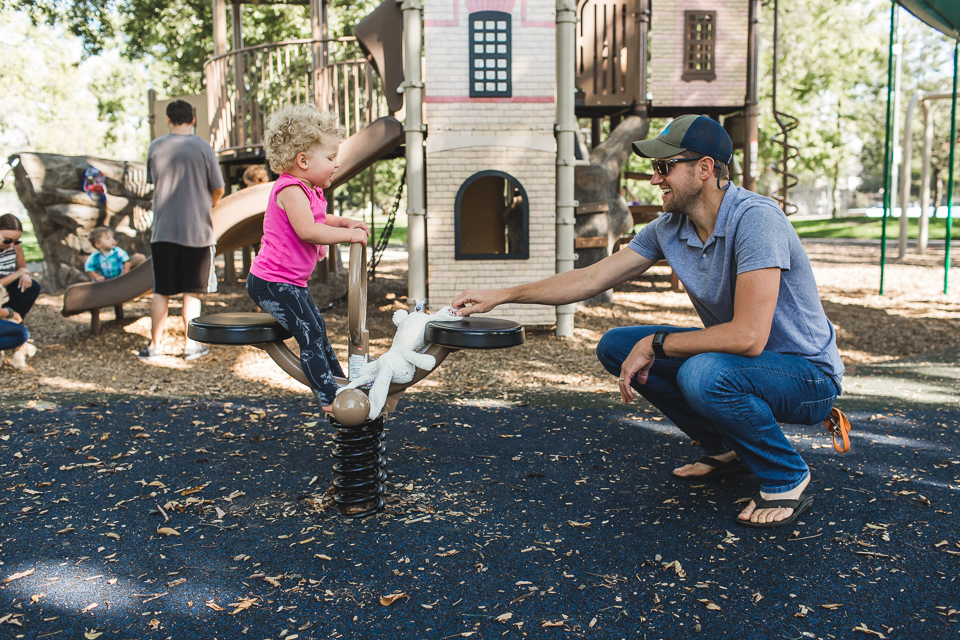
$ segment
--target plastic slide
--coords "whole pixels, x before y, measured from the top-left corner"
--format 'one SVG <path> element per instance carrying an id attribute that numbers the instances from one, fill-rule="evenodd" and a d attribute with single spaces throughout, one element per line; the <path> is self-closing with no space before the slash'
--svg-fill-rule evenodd
<path id="1" fill-rule="evenodd" d="M 262 224 L 265 208 L 273 183 L 266 183 L 244 189 L 223 198 L 211 211 L 218 255 L 230 251 L 257 243 L 262 236 Z M 68 287 L 64 295 L 63 316 L 70 316 L 89 311 L 92 315 L 91 325 L 94 335 L 99 333 L 99 308 L 116 307 L 118 317 L 122 317 L 122 304 L 151 291 L 153 283 L 152 259 L 148 258 L 145 262 L 124 275 L 106 281 L 78 283 Z M 403 140 L 403 128 L 401 123 L 390 115 L 379 119 L 342 142 L 339 151 L 340 167 L 330 188 L 333 189 L 347 181 L 399 146 Z"/>

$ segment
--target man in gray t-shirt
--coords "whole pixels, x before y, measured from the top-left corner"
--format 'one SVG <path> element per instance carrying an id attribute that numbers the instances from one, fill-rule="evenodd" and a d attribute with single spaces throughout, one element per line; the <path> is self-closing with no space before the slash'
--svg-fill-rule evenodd
<path id="1" fill-rule="evenodd" d="M 142 360 L 152 360 L 162 356 L 161 341 L 171 296 L 183 293 L 184 357 L 190 361 L 209 352 L 208 348 L 186 337 L 189 321 L 201 314 L 200 294 L 217 290 L 213 261 L 216 241 L 212 227 L 211 210 L 225 192 L 223 178 L 213 150 L 207 142 L 192 134 L 195 119 L 192 106 L 185 101 L 177 100 L 168 104 L 166 112 L 170 133 L 153 141 L 149 148 L 147 162 L 147 180 L 155 185 L 153 205 L 154 218 L 151 241 L 154 282 L 151 309 L 152 330 L 150 343 L 138 353 Z"/>
<path id="2" fill-rule="evenodd" d="M 638 391 L 704 450 L 701 459 L 673 470 L 676 478 L 699 481 L 752 472 L 760 479 L 760 492 L 737 517 L 738 524 L 759 528 L 789 525 L 813 504 L 804 491 L 810 481 L 810 470 L 776 423 L 818 424 L 830 419 L 845 420 L 833 405 L 840 392 L 843 369 L 832 325 L 823 312 L 810 263 L 793 228 L 774 201 L 731 185 L 727 168 L 732 156 L 732 141 L 720 125 L 709 117 L 689 115 L 674 120 L 656 139 L 633 143 L 636 154 L 654 159 L 652 184 L 662 188 L 664 215 L 642 229 L 627 248 L 585 269 L 566 272 L 537 282 L 499 290 L 467 290 L 452 302 L 465 315 L 485 312 L 503 303 L 567 304 L 586 299 L 643 273 L 659 260 L 666 260 L 684 285 L 703 324 L 702 329 L 661 326 L 622 327 L 606 332 L 597 347 L 597 355 L 608 372 L 618 376 L 622 399 L 629 403 Z"/>

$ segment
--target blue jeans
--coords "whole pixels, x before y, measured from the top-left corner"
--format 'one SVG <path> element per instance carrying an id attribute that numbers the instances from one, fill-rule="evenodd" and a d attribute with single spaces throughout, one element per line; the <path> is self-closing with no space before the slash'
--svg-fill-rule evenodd
<path id="1" fill-rule="evenodd" d="M 29 331 L 21 324 L 6 320 L 0 320 L 0 351 L 15 349 L 24 344 L 29 338 Z"/>
<path id="2" fill-rule="evenodd" d="M 642 385 L 633 380 L 632 387 L 658 409 L 692 440 L 698 441 L 705 455 L 717 455 L 733 450 L 761 482 L 761 490 L 771 493 L 782 493 L 797 487 L 808 476 L 809 468 L 784 435 L 777 422 L 811 425 L 826 421 L 839 392 L 838 386 L 829 375 L 802 357 L 766 351 L 755 358 L 721 353 L 706 353 L 687 358 L 657 358 L 652 366 L 646 383 Z M 608 372 L 619 377 L 621 365 L 637 342 L 659 330 L 675 333 L 697 330 L 664 326 L 619 327 L 607 332 L 597 346 L 598 358 Z"/>
<path id="3" fill-rule="evenodd" d="M 41 285 L 36 280 L 32 280 L 31 286 L 24 291 L 19 290 L 19 280 L 15 280 L 6 287 L 9 296 L 9 300 L 4 306 L 15 310 L 24 319 L 33 306 L 41 291 Z"/>
<path id="4" fill-rule="evenodd" d="M 335 353 L 326 333 L 325 323 L 316 304 L 307 288 L 287 283 L 269 282 L 249 273 L 247 280 L 247 291 L 250 298 L 295 337 L 299 345 L 301 366 L 315 393 L 323 406 L 331 404 L 338 388 L 334 376 L 345 377 Z"/>

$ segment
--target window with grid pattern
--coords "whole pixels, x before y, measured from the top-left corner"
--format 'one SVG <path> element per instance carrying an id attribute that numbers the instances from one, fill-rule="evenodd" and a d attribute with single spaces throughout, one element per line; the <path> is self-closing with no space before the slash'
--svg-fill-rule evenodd
<path id="1" fill-rule="evenodd" d="M 715 66 L 715 43 L 716 11 L 697 11 L 685 11 L 684 60 L 684 71 L 682 77 L 684 81 L 700 80 L 705 81 L 711 81 L 716 79 Z"/>
<path id="2" fill-rule="evenodd" d="M 510 13 L 487 11 L 470 14 L 469 42 L 470 50 L 470 97 L 512 97 L 511 68 L 511 28 Z"/>

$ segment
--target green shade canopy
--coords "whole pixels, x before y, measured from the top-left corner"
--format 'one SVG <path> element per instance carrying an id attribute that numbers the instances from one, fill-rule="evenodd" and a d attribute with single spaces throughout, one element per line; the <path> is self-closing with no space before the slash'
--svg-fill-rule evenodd
<path id="1" fill-rule="evenodd" d="M 902 6 L 919 19 L 931 27 L 945 34 L 949 37 L 956 39 L 960 38 L 960 0 L 897 0 L 898 4 Z"/>

